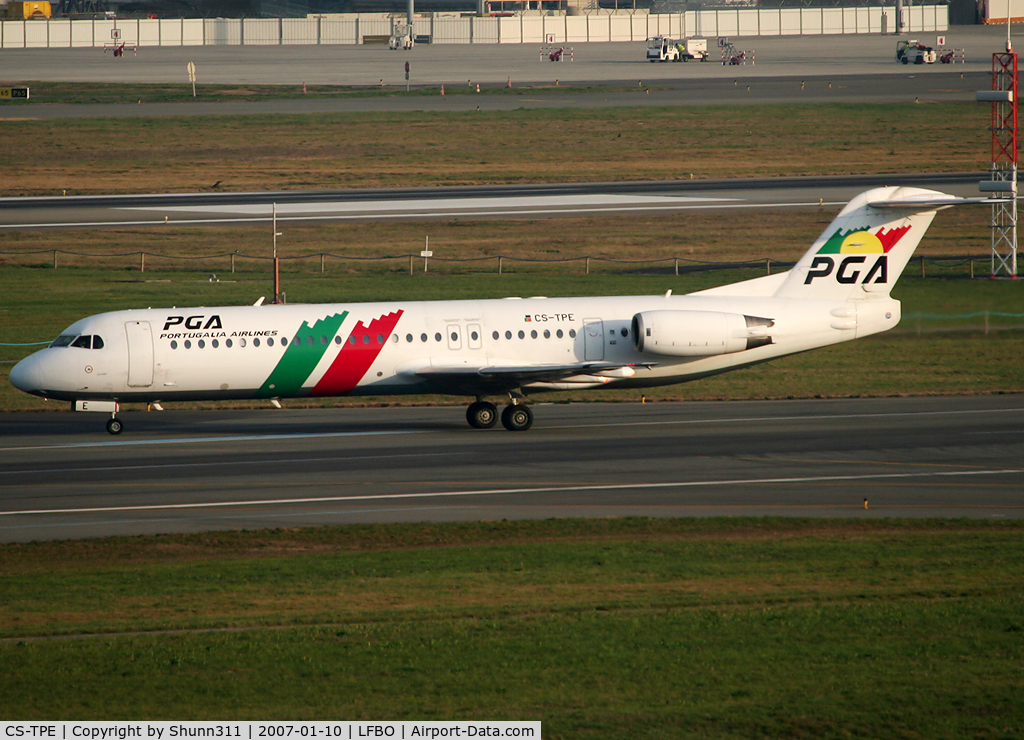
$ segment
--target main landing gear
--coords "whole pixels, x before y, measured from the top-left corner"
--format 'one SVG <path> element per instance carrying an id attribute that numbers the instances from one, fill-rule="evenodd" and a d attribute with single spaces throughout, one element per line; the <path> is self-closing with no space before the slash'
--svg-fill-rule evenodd
<path id="1" fill-rule="evenodd" d="M 504 408 L 500 416 L 502 424 L 508 431 L 526 431 L 533 425 L 533 412 L 526 404 L 513 402 Z M 483 429 L 494 427 L 498 419 L 497 407 L 492 403 L 482 400 L 478 400 L 468 406 L 466 414 L 468 423 L 472 428 Z"/>
<path id="2" fill-rule="evenodd" d="M 502 411 L 502 423 L 505 428 L 510 431 L 526 431 L 532 426 L 533 420 L 533 414 L 530 408 L 524 404 L 510 404 Z"/>
<path id="3" fill-rule="evenodd" d="M 493 427 L 498 419 L 498 414 L 496 406 L 492 403 L 482 400 L 478 400 L 468 406 L 466 414 L 468 423 L 472 427 L 478 429 L 484 429 Z"/>

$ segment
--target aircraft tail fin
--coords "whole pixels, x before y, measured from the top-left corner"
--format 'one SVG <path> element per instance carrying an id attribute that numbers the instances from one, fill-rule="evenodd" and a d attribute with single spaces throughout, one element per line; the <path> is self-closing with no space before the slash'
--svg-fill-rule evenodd
<path id="1" fill-rule="evenodd" d="M 931 190 L 909 187 L 873 189 L 857 196 L 848 203 L 788 274 L 787 278 L 775 293 L 775 297 L 845 300 L 875 296 L 887 297 L 931 223 L 937 210 L 954 205 L 984 200 L 964 199 Z"/>

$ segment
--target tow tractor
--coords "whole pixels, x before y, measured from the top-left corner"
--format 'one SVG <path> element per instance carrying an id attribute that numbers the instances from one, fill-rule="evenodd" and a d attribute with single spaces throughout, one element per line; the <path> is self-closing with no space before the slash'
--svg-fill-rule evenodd
<path id="1" fill-rule="evenodd" d="M 393 50 L 400 49 L 408 50 L 412 49 L 415 44 L 412 25 L 404 24 L 406 25 L 399 25 L 394 27 L 393 32 L 389 40 L 389 48 Z"/>
<path id="2" fill-rule="evenodd" d="M 916 40 L 901 40 L 897 42 L 896 56 L 896 60 L 904 64 L 932 64 L 936 62 L 937 54 L 933 48 L 920 43 Z"/>
<path id="3" fill-rule="evenodd" d="M 667 37 L 659 36 L 655 36 L 647 39 L 646 59 L 652 63 L 659 61 L 663 62 L 668 61 L 679 61 L 680 53 L 675 43 Z"/>

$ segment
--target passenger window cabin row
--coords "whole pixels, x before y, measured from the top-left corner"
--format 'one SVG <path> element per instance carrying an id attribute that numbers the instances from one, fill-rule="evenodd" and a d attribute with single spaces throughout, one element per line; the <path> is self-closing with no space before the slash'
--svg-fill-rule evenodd
<path id="1" fill-rule="evenodd" d="M 51 343 L 51 347 L 72 347 L 90 349 L 102 349 L 104 345 L 103 339 L 98 335 L 61 335 Z M 249 346 L 250 340 L 253 347 L 261 347 L 261 340 L 258 336 L 248 340 L 243 337 L 236 340 L 229 338 L 223 340 L 213 339 L 208 341 L 211 348 L 231 348 L 236 345 L 243 348 Z M 347 338 L 348 345 L 368 345 L 374 342 L 378 345 L 384 344 L 385 338 L 380 333 L 374 337 L 368 334 L 363 334 L 359 337 L 353 334 Z M 534 329 L 529 332 L 530 338 L 564 338 L 565 334 L 562 329 L 539 331 Z M 311 335 L 304 337 L 294 337 L 292 343 L 304 343 L 308 346 L 313 346 L 318 341 L 322 346 L 331 342 L 326 336 L 315 337 Z M 190 350 L 193 346 L 193 340 L 183 340 L 179 346 L 178 340 L 172 340 L 169 345 L 173 351 L 180 347 Z M 517 337 L 521 340 L 527 338 L 527 333 L 521 329 L 515 334 L 510 330 L 505 330 L 504 337 L 507 341 Z M 200 339 L 195 341 L 195 346 L 200 349 L 206 348 L 208 340 Z M 275 338 L 268 337 L 262 340 L 268 348 L 275 346 Z M 503 336 L 499 331 L 492 331 L 492 340 L 498 341 Z M 433 339 L 439 343 L 444 338 L 441 332 L 434 332 Z M 430 338 L 427 333 L 421 333 L 419 338 L 422 343 L 428 342 Z M 405 335 L 406 343 L 412 343 L 415 339 L 411 332 Z M 289 338 L 283 337 L 278 340 L 281 346 L 288 346 Z M 459 341 L 458 332 L 452 332 L 450 339 L 454 342 Z M 398 333 L 390 337 L 392 344 L 400 341 Z M 576 331 L 570 328 L 567 333 L 570 338 L 576 338 Z M 478 332 L 472 331 L 471 338 L 475 343 L 479 338 Z M 343 341 L 340 336 L 334 336 L 334 343 L 340 345 Z"/>

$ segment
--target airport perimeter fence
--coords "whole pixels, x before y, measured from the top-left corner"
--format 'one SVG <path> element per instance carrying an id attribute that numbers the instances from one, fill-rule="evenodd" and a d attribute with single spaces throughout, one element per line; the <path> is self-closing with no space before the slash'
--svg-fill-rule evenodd
<path id="1" fill-rule="evenodd" d="M 828 7 L 697 10 L 675 13 L 651 13 L 646 10 L 596 11 L 580 15 L 527 13 L 504 16 L 472 16 L 428 14 L 414 18 L 413 33 L 419 43 L 446 44 L 558 44 L 643 41 L 651 36 L 686 37 L 741 37 L 892 33 L 896 27 L 894 7 Z M 397 26 L 407 23 L 404 12 L 314 16 L 299 18 L 121 19 L 70 20 L 64 19 L 0 21 L 0 48 L 103 48 L 124 44 L 127 48 L 209 46 L 340 45 L 386 44 Z M 944 4 L 904 6 L 902 28 L 914 33 L 948 31 L 948 6 Z"/>
<path id="2" fill-rule="evenodd" d="M 279 257 L 282 271 L 301 273 L 355 272 L 369 274 L 420 273 L 453 274 L 576 274 L 619 273 L 676 275 L 723 270 L 758 269 L 768 274 L 792 267 L 794 263 L 768 259 L 734 262 L 711 262 L 678 257 L 638 260 L 585 256 L 562 258 L 527 258 L 501 255 L 466 258 L 424 257 L 419 253 L 373 256 L 358 256 L 320 252 Z M 163 270 L 180 271 L 175 262 L 203 264 L 202 270 L 210 269 L 231 274 L 254 271 L 254 262 L 262 270 L 274 259 L 270 256 L 245 254 L 239 251 L 204 255 L 173 255 L 142 251 L 115 253 L 90 253 L 59 249 L 22 251 L 0 251 L 0 263 L 42 267 L 65 268 L 137 269 L 141 273 Z"/>
<path id="3" fill-rule="evenodd" d="M 283 268 L 291 266 L 294 273 L 361 272 L 376 274 L 407 272 L 410 276 L 419 273 L 463 274 L 570 273 L 589 275 L 599 273 L 674 275 L 730 270 L 759 270 L 768 275 L 791 268 L 796 263 L 768 258 L 745 261 L 715 262 L 682 257 L 666 257 L 646 260 L 585 256 L 558 258 L 531 258 L 497 255 L 466 258 L 425 257 L 417 253 L 371 256 L 359 256 L 322 252 L 278 257 Z M 157 270 L 178 270 L 172 263 L 204 263 L 204 270 L 252 271 L 251 265 L 244 270 L 245 262 L 265 265 L 273 260 L 272 256 L 247 254 L 240 251 L 197 255 L 177 255 L 141 251 L 114 253 L 90 253 L 59 249 L 20 251 L 0 251 L 0 263 L 45 267 L 138 269 L 140 273 Z M 969 255 L 934 257 L 918 255 L 912 258 L 905 272 L 919 271 L 920 277 L 988 277 L 991 262 L 990 255 Z M 355 271 L 345 263 L 362 268 Z"/>

